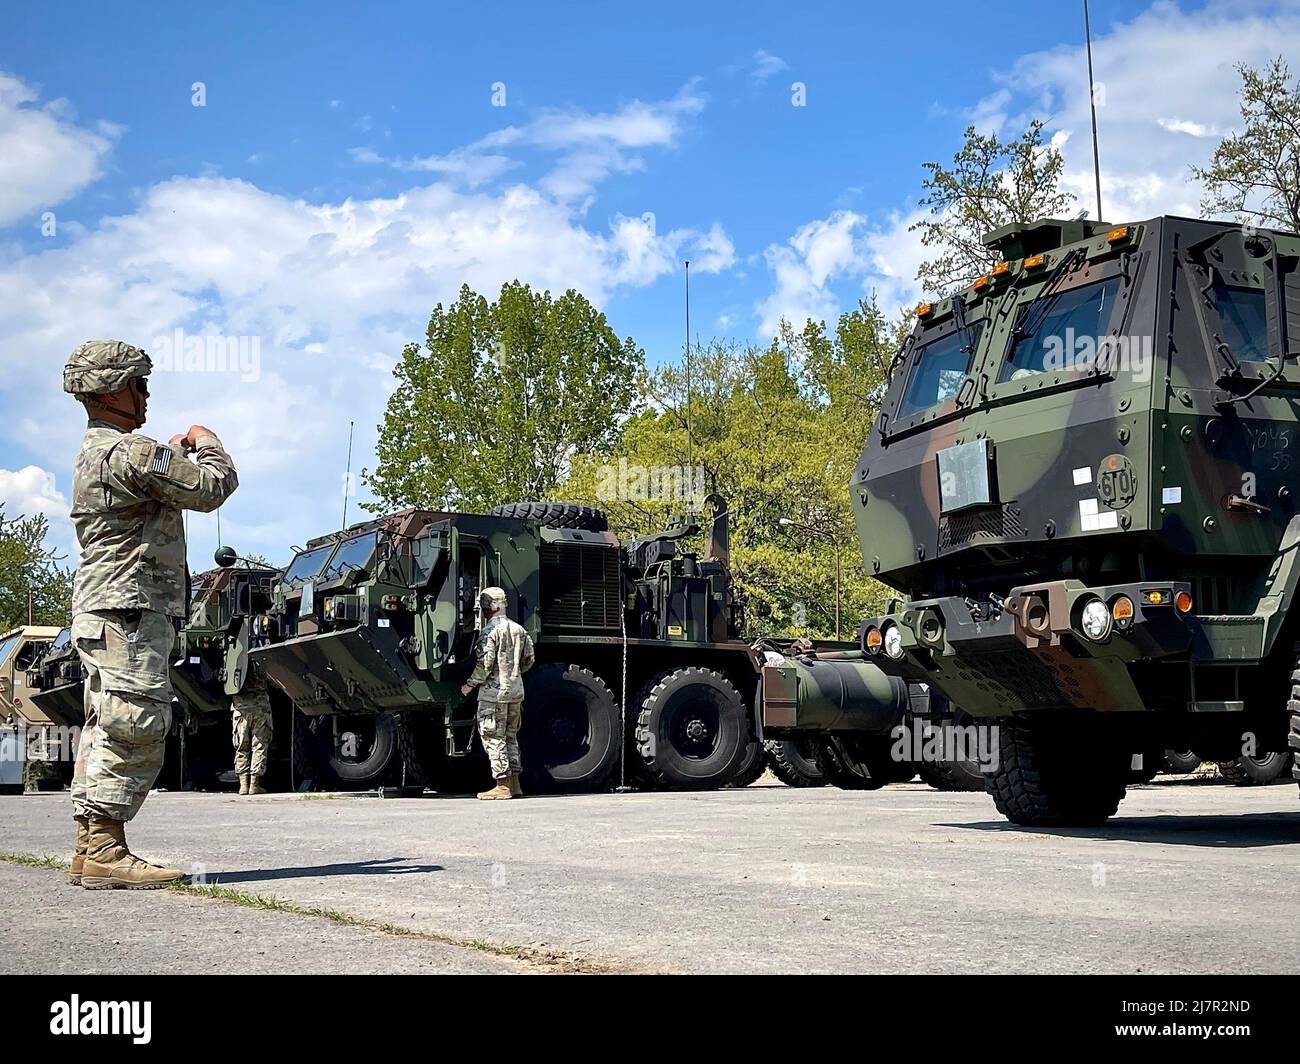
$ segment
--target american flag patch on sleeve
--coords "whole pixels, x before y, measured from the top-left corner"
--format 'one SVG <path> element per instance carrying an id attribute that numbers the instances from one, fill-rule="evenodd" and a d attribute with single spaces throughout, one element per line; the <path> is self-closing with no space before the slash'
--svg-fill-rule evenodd
<path id="1" fill-rule="evenodd" d="M 159 445 L 155 448 L 149 472 L 156 475 L 166 475 L 169 470 L 173 455 L 173 451 L 165 445 Z"/>

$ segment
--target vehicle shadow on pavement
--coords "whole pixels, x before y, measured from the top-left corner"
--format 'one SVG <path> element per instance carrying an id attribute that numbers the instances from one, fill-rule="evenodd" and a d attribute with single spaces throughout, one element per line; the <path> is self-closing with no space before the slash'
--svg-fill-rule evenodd
<path id="1" fill-rule="evenodd" d="M 1166 815 L 1129 817 L 1119 816 L 1098 827 L 1023 827 L 1003 821 L 938 824 L 946 828 L 1166 844 L 1220 848 L 1255 848 L 1282 845 L 1300 845 L 1300 812 L 1291 813 L 1177 816 Z"/>
<path id="2" fill-rule="evenodd" d="M 444 871 L 445 867 L 438 865 L 405 865 L 401 863 L 410 859 L 403 857 L 391 857 L 382 859 L 311 866 L 262 869 L 229 872 L 207 873 L 205 880 L 209 885 L 226 885 L 286 879 L 363 875 L 405 875 L 430 873 Z"/>

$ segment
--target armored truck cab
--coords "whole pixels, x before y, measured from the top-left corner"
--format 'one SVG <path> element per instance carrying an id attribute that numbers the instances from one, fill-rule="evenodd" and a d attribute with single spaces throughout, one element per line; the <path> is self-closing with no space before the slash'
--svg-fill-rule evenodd
<path id="1" fill-rule="evenodd" d="M 14 750 L 22 746 L 24 757 L 24 784 L 29 789 L 63 786 L 72 777 L 74 741 L 66 722 L 57 714 L 48 712 L 32 698 L 33 692 L 31 670 L 46 650 L 61 634 L 57 627 L 28 625 L 14 629 L 0 637 L 0 724 L 14 730 Z"/>
<path id="2" fill-rule="evenodd" d="M 1069 220 L 1008 227 L 985 238 L 1003 260 L 969 289 L 918 309 L 916 327 L 892 364 L 890 386 L 849 488 L 866 570 L 901 592 L 889 613 L 860 626 L 862 651 L 889 673 L 928 684 L 975 717 L 998 724 L 1000 764 L 987 783 L 1002 813 L 1019 823 L 1096 823 L 1115 812 L 1132 749 L 1188 745 L 1215 758 L 1236 757 L 1247 743 L 1262 749 L 1286 749 L 1289 676 L 1295 661 L 1300 534 L 1296 495 L 1300 392 L 1300 239 L 1293 235 L 1163 216 L 1119 227 Z"/>
<path id="3" fill-rule="evenodd" d="M 731 596 L 726 554 L 725 505 L 716 499 L 705 558 L 678 549 L 679 540 L 700 530 L 691 522 L 622 547 L 598 510 L 555 503 L 511 503 L 484 515 L 405 511 L 311 541 L 295 556 L 276 592 L 275 607 L 259 622 L 267 640 L 251 653 L 304 714 L 322 716 L 394 715 L 409 780 L 439 789 L 460 790 L 488 776 L 470 757 L 476 707 L 459 692 L 473 668 L 480 590 L 496 584 L 508 593 L 508 615 L 528 629 L 537 649 L 537 665 L 527 677 L 522 743 L 526 785 L 535 790 L 581 791 L 605 788 L 627 755 L 629 774 L 670 788 L 713 787 L 758 775 L 763 763 L 752 717 L 759 658 L 739 637 L 739 618 Z"/>

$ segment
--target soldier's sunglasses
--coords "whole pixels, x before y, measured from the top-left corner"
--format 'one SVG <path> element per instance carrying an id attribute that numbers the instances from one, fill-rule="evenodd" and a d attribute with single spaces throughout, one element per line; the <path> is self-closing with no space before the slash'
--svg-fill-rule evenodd
<path id="1" fill-rule="evenodd" d="M 145 398 L 149 398 L 149 391 L 146 378 L 142 377 L 133 378 L 137 390 L 140 395 Z"/>

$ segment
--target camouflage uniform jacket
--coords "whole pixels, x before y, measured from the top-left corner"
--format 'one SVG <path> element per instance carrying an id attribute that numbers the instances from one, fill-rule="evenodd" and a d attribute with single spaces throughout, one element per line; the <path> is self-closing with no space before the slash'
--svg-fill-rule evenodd
<path id="1" fill-rule="evenodd" d="M 72 611 L 145 609 L 176 618 L 186 614 L 186 552 L 183 509 L 211 512 L 238 487 L 234 466 L 215 435 L 199 437 L 193 460 L 180 450 L 134 433 L 126 433 L 105 421 L 91 419 L 74 467 L 71 515 L 83 555 L 75 578 Z"/>
<path id="2" fill-rule="evenodd" d="M 478 688 L 478 701 L 503 703 L 520 702 L 524 699 L 522 676 L 534 663 L 534 648 L 527 631 L 519 624 L 503 616 L 493 618 L 480 633 L 476 651 L 476 666 L 467 683 Z"/>

